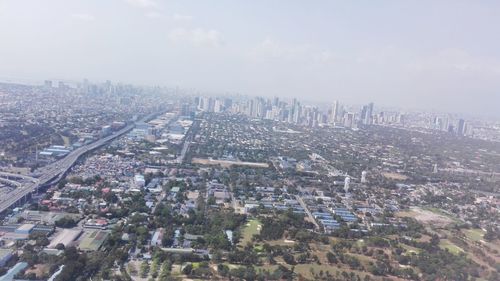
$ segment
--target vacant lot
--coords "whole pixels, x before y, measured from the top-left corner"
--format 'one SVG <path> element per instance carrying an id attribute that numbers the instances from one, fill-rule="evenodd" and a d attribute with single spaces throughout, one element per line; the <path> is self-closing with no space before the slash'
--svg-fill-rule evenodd
<path id="1" fill-rule="evenodd" d="M 395 180 L 403 181 L 408 179 L 408 177 L 402 174 L 396 173 L 382 173 L 383 176 L 388 179 Z"/>
<path id="2" fill-rule="evenodd" d="M 412 217 L 421 222 L 425 224 L 430 224 L 434 226 L 442 227 L 447 225 L 455 221 L 448 216 L 447 216 L 436 210 L 425 210 L 418 207 L 412 207 L 409 211 L 399 212 L 397 216 L 406 217 Z"/>

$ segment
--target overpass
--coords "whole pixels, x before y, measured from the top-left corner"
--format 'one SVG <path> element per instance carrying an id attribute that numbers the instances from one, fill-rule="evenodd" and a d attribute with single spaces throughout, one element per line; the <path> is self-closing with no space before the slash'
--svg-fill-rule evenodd
<path id="1" fill-rule="evenodd" d="M 33 181 L 31 182 L 36 182 L 37 180 L 38 179 L 28 176 L 14 173 L 4 172 L 0 171 L 0 177 L 12 178 L 16 178 L 24 180 Z"/>
<path id="2" fill-rule="evenodd" d="M 34 184 L 38 183 L 38 179 L 29 176 L 18 174 L 6 172 L 1 172 L 0 170 L 0 182 L 16 188 L 22 188 L 24 184 L 28 183 L 30 184 Z M 7 194 L 10 195 L 10 193 Z"/>
<path id="3" fill-rule="evenodd" d="M 65 157 L 48 165 L 43 167 L 35 172 L 40 176 L 26 185 L 23 185 L 11 192 L 9 192 L 7 198 L 0 198 L 0 214 L 24 198 L 25 198 L 31 193 L 37 190 L 38 187 L 53 183 L 59 181 L 76 162 L 81 156 L 102 146 L 118 137 L 119 137 L 127 133 L 135 127 L 135 123 L 134 123 L 106 137 L 100 139 L 90 144 L 83 146 L 72 151 Z M 153 113 L 141 119 L 140 122 L 144 122 L 159 114 L 157 113 Z M 19 175 L 15 174 L 6 173 L 13 177 L 22 177 Z"/>
<path id="4" fill-rule="evenodd" d="M 17 181 L 14 181 L 9 179 L 3 178 L 0 177 L 0 182 L 1 182 L 8 185 L 13 186 L 15 186 L 17 188 L 21 187 L 22 185 L 23 184 Z"/>

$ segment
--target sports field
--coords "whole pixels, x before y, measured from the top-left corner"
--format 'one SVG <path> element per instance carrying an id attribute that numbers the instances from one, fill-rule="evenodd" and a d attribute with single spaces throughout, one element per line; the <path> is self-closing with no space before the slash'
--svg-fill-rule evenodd
<path id="1" fill-rule="evenodd" d="M 253 220 L 248 221 L 244 228 L 242 232 L 242 238 L 239 244 L 241 246 L 245 246 L 249 241 L 250 243 L 253 236 L 253 235 L 261 233 L 260 232 L 262 227 L 261 223 L 257 220 L 255 219 L 251 219 Z"/>

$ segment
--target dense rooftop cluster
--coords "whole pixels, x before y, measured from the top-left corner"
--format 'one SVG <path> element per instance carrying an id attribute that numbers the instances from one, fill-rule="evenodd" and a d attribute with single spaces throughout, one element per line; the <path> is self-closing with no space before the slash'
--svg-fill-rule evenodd
<path id="1" fill-rule="evenodd" d="M 118 97 L 104 85 L 85 91 L 71 88 L 51 89 L 32 87 L 8 86 L 26 90 L 33 97 L 59 97 L 60 105 L 30 105 L 28 112 L 50 112 L 66 104 L 62 117 L 48 115 L 45 123 L 37 124 L 51 136 L 60 133 L 62 124 L 67 124 L 71 143 L 80 142 L 83 132 L 97 139 L 109 134 L 103 125 L 155 112 L 151 118 L 135 122 L 129 131 L 84 155 L 56 182 L 42 186 L 14 208 L 5 211 L 0 229 L 0 273 L 31 280 L 130 280 L 181 280 L 185 279 L 254 280 L 498 280 L 500 265 L 499 220 L 500 147 L 497 143 L 462 137 L 437 130 L 412 130 L 379 124 L 349 127 L 332 124 L 317 126 L 232 112 L 210 112 L 196 109 L 198 105 L 184 98 L 158 101 L 156 96 L 131 92 Z M 3 157 L 0 191 L 7 195 L 40 177 L 27 169 L 30 156 L 18 153 L 16 162 L 9 157 Z M 36 125 L 27 112 L 15 122 Z M 13 124 L 13 114 L 1 115 L 6 129 Z M 89 95 L 102 103 L 90 109 Z M 122 106 L 121 98 L 132 99 L 132 103 Z M 14 143 L 7 134 L 1 141 Z M 81 106 L 75 105 L 73 99 L 80 99 Z"/>

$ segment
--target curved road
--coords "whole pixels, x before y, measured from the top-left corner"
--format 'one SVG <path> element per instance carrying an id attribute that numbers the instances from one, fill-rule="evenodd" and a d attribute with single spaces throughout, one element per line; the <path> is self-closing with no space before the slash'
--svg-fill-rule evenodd
<path id="1" fill-rule="evenodd" d="M 0 198 L 0 213 L 4 211 L 32 192 L 33 192 L 41 185 L 47 184 L 56 178 L 61 177 L 67 172 L 82 155 L 99 147 L 114 139 L 123 135 L 131 130 L 135 127 L 135 124 L 131 124 L 113 134 L 98 140 L 92 143 L 74 150 L 65 157 L 46 166 L 40 169 L 35 172 L 40 176 L 33 182 L 16 189 L 8 194 L 9 198 Z M 143 121 L 157 114 L 151 114 L 140 120 Z M 11 176 L 20 176 L 14 174 Z"/>

